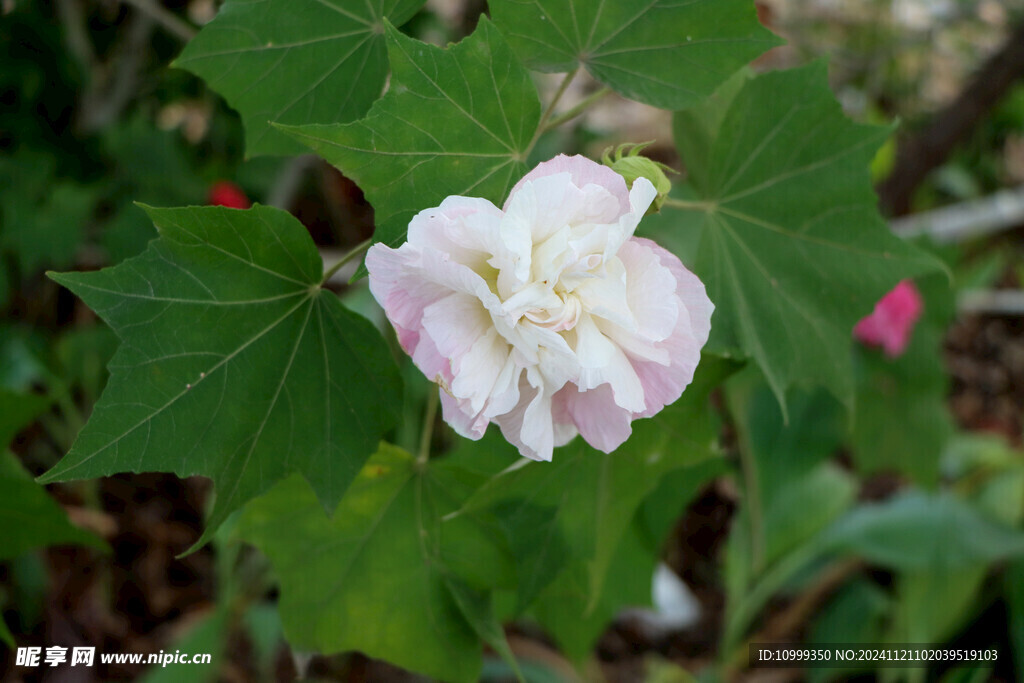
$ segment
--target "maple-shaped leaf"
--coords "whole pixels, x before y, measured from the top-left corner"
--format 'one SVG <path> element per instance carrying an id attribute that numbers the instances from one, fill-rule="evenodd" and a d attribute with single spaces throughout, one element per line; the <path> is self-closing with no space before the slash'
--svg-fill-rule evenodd
<path id="1" fill-rule="evenodd" d="M 446 473 L 447 464 L 417 463 L 407 452 L 383 443 L 343 498 L 332 519 L 327 517 L 307 484 L 293 477 L 247 506 L 240 520 L 240 535 L 267 554 L 280 581 L 281 597 L 279 607 L 286 636 L 293 647 L 327 653 L 354 650 L 442 680 L 477 681 L 481 670 L 481 637 L 509 655 L 500 627 L 489 614 L 489 597 L 480 582 L 511 581 L 511 561 L 486 531 L 467 514 L 452 514 L 466 495 L 460 481 L 467 473 Z"/>
<path id="2" fill-rule="evenodd" d="M 246 131 L 247 155 L 300 153 L 303 148 L 270 126 L 270 122 L 294 124 L 351 121 L 363 115 L 382 91 L 389 68 L 384 44 L 384 20 L 400 25 L 414 15 L 425 0 L 385 0 L 354 2 L 347 0 L 228 0 L 217 14 L 186 47 L 174 64 L 200 76 L 241 114 Z"/>
<path id="3" fill-rule="evenodd" d="M 547 72 L 567 72 L 582 65 L 593 77 L 627 97 L 659 107 L 676 109 L 692 104 L 712 92 L 740 68 L 767 49 L 782 42 L 759 24 L 753 2 L 749 0 L 492 0 L 489 4 L 495 21 L 528 66 Z"/>
<path id="4" fill-rule="evenodd" d="M 387 39 L 392 75 L 390 91 L 374 105 L 364 119 L 345 125 L 315 125 L 281 128 L 317 152 L 360 186 L 375 209 L 377 228 L 374 238 L 396 248 L 404 240 L 409 219 L 419 211 L 439 204 L 448 195 L 483 197 L 500 206 L 511 187 L 527 171 L 526 160 L 540 120 L 540 104 L 536 89 L 528 74 L 492 23 L 483 17 L 475 33 L 445 50 L 405 36 L 388 26 Z"/>
<path id="5" fill-rule="evenodd" d="M 828 87 L 826 65 L 822 61 L 798 69 L 732 78 L 712 99 L 675 115 L 674 134 L 696 199 L 689 207 L 703 214 L 695 267 L 716 307 L 709 346 L 755 359 L 785 410 L 785 390 L 801 380 L 824 386 L 847 405 L 852 406 L 851 332 L 856 322 L 872 310 L 877 300 L 901 279 L 941 268 L 939 261 L 893 235 L 879 214 L 868 174 L 868 163 L 890 132 L 889 128 L 856 124 L 846 118 Z"/>
<path id="6" fill-rule="evenodd" d="M 295 471 L 307 477 L 324 506 L 332 510 L 386 431 L 396 422 L 401 404 L 399 374 L 382 338 L 370 322 L 343 307 L 334 294 L 321 288 L 322 260 L 307 231 L 293 216 L 271 207 L 258 206 L 247 212 L 223 207 L 145 208 L 160 234 L 143 254 L 100 272 L 52 274 L 53 279 L 75 292 L 113 328 L 122 342 L 110 365 L 110 379 L 102 396 L 69 453 L 40 479 L 46 482 L 96 477 L 121 472 L 164 471 L 182 476 L 201 475 L 213 478 L 217 493 L 204 539 L 237 507 Z"/>

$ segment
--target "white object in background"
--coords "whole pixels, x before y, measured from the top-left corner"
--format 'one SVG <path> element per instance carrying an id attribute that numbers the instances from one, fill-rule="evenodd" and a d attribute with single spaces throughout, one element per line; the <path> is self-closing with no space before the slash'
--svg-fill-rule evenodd
<path id="1" fill-rule="evenodd" d="M 661 561 L 654 571 L 652 582 L 652 595 L 653 609 L 632 608 L 624 611 L 622 615 L 636 619 L 648 638 L 656 638 L 670 632 L 687 628 L 696 624 L 700 618 L 700 605 L 695 595 L 676 573 Z"/>

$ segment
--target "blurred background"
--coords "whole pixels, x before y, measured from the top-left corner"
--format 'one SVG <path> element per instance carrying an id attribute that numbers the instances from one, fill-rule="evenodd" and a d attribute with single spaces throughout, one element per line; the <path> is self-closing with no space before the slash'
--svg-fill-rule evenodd
<path id="1" fill-rule="evenodd" d="M 45 270 L 96 269 L 138 254 L 156 234 L 136 202 L 158 206 L 265 203 L 290 210 L 304 223 L 329 260 L 373 233 L 373 213 L 357 187 L 316 157 L 244 159 L 241 120 L 199 78 L 168 66 L 198 29 L 217 14 L 217 0 L 0 0 L 0 390 L 47 397 L 49 406 L 10 443 L 19 464 L 36 476 L 64 455 L 101 392 L 116 339 L 82 303 L 43 275 Z M 941 485 L 990 507 L 1001 520 L 1020 527 L 1024 509 L 1024 231 L 1024 0 L 760 0 L 757 5 L 761 21 L 789 42 L 758 59 L 757 70 L 786 68 L 824 57 L 829 60 L 833 90 L 852 119 L 900 125 L 871 168 L 883 211 L 898 233 L 922 240 L 946 259 L 955 274 L 956 308 L 935 312 L 937 345 L 929 366 L 885 381 L 922 383 L 905 401 L 928 393 L 956 436 L 933 455 Z M 224 534 L 198 552 L 179 558 L 199 537 L 209 488 L 206 480 L 145 473 L 47 488 L 74 524 L 105 539 L 111 552 L 65 544 L 0 559 L 0 611 L 18 645 L 83 644 L 105 652 L 197 651 L 214 653 L 211 666 L 150 672 L 138 664 L 53 671 L 16 667 L 12 652 L 0 644 L 0 678 L 13 681 L 172 680 L 186 674 L 192 680 L 413 680 L 403 673 L 357 655 L 326 657 L 290 652 L 273 609 L 274 588 L 264 559 Z M 956 676 L 943 670 L 927 674 L 933 680 L 1024 680 L 1024 627 L 1024 565 L 993 561 L 972 574 L 922 584 L 916 603 L 902 599 L 893 571 L 858 565 L 824 583 L 803 584 L 765 604 L 760 633 L 793 643 L 853 639 L 850 628 L 903 619 L 923 623 L 926 642 L 997 643 L 1000 661 Z M 717 658 L 726 596 L 722 567 L 740 496 L 730 478 L 722 475 L 693 490 L 662 554 L 687 589 L 676 588 L 666 621 L 627 611 L 607 627 L 584 668 L 584 678 L 673 681 Z M 551 151 L 574 150 L 597 159 L 607 145 L 655 139 L 645 153 L 681 170 L 671 140 L 670 113 L 611 97 L 545 142 Z M 443 45 L 470 33 L 487 4 L 481 0 L 431 0 L 403 31 Z M 578 675 L 546 636 L 526 624 L 511 627 L 513 649 L 539 663 L 531 680 L 571 680 Z M 881 467 L 857 479 L 859 500 L 884 501 L 916 478 Z M 804 680 L 804 672 L 739 669 L 741 680 Z M 598 87 L 581 77 L 566 98 L 566 108 Z M 343 291 L 354 309 L 372 311 L 364 288 Z M 875 679 L 875 672 L 819 672 L 822 677 Z M 486 675 L 501 681 L 507 673 L 495 662 Z M 834 460 L 841 465 L 851 457 L 839 447 Z"/>

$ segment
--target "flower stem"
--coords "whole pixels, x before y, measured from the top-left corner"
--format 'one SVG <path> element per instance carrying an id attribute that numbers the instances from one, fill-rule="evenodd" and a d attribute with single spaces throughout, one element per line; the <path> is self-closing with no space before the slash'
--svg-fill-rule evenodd
<path id="1" fill-rule="evenodd" d="M 551 117 L 555 108 L 560 100 L 579 71 L 579 66 L 565 75 L 553 97 L 541 117 L 534 135 L 524 153 L 524 157 L 530 154 L 543 132 L 547 130 L 547 124 Z"/>
<path id="2" fill-rule="evenodd" d="M 434 425 L 436 417 L 439 400 L 439 394 L 437 390 L 433 390 L 428 393 L 427 404 L 425 410 L 420 442 L 416 461 L 417 465 L 425 465 L 429 458 Z"/>
<path id="3" fill-rule="evenodd" d="M 347 253 L 335 264 L 329 269 L 325 273 L 322 280 L 321 287 L 339 270 L 346 264 L 353 259 L 369 248 L 373 241 L 372 237 L 363 241 Z"/>
<path id="4" fill-rule="evenodd" d="M 711 212 L 717 207 L 716 203 L 709 201 L 691 201 L 676 199 L 668 196 L 664 201 L 663 206 L 670 207 L 682 210 L 698 211 Z"/>
<path id="5" fill-rule="evenodd" d="M 613 91 L 610 87 L 604 87 L 588 96 L 567 111 L 549 120 L 543 128 L 542 132 L 546 132 L 555 128 L 562 124 L 567 122 L 580 115 L 595 103 Z"/>

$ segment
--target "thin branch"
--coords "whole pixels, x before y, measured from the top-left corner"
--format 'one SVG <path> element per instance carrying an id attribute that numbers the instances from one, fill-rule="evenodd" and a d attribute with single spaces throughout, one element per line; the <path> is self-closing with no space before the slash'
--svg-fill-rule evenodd
<path id="1" fill-rule="evenodd" d="M 347 253 L 336 263 L 326 271 L 321 282 L 321 286 L 327 283 L 335 273 L 337 273 L 342 267 L 353 259 L 360 255 L 370 247 L 373 242 L 372 236 L 363 241 Z"/>
<path id="2" fill-rule="evenodd" d="M 933 170 L 943 164 L 955 147 L 970 134 L 982 119 L 1024 74 L 1024 22 L 1015 27 L 1000 49 L 987 60 L 976 73 L 969 84 L 956 99 L 935 115 L 930 125 L 919 133 L 899 141 L 894 168 L 888 177 L 878 188 L 881 204 L 890 215 L 903 215 L 908 213 L 913 193 Z"/>
<path id="3" fill-rule="evenodd" d="M 169 33 L 185 42 L 192 40 L 198 32 L 196 28 L 176 15 L 154 0 L 121 0 L 124 4 L 129 5 L 148 15 L 165 29 Z"/>
<path id="4" fill-rule="evenodd" d="M 1024 224 L 1024 185 L 1014 188 L 1001 190 L 989 196 L 903 217 L 889 222 L 893 231 L 904 238 L 925 234 L 940 243 L 951 243 L 992 234 Z"/>
<path id="5" fill-rule="evenodd" d="M 62 32 L 70 54 L 74 56 L 84 71 L 91 72 L 97 64 L 97 60 L 93 44 L 86 29 L 86 20 L 79 0 L 57 0 L 56 8 L 63 30 Z"/>
<path id="6" fill-rule="evenodd" d="M 605 87 L 596 91 L 582 100 L 567 111 L 553 118 L 547 123 L 542 132 L 546 132 L 555 128 L 569 121 L 585 112 L 592 105 L 612 92 L 611 88 Z"/>
<path id="7" fill-rule="evenodd" d="M 968 290 L 961 293 L 957 300 L 957 309 L 959 313 L 1013 316 L 1024 316 L 1024 290 Z"/>
<path id="8" fill-rule="evenodd" d="M 431 389 L 428 393 L 428 398 L 423 421 L 421 436 L 416 463 L 420 465 L 425 465 L 429 458 L 434 426 L 439 400 L 439 392 Z"/>
<path id="9" fill-rule="evenodd" d="M 528 156 L 545 130 L 548 122 L 552 115 L 555 108 L 560 100 L 579 71 L 579 66 L 565 75 L 552 99 L 543 113 L 540 119 L 535 133 L 525 151 L 524 156 Z"/>

